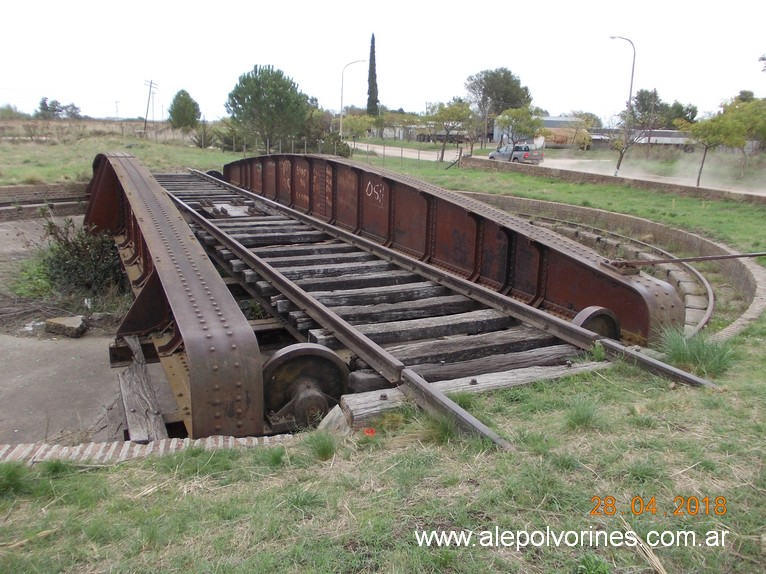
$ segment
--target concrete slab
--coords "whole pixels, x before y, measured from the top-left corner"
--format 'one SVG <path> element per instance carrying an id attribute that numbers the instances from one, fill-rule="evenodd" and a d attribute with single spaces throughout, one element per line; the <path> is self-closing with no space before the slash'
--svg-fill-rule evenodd
<path id="1" fill-rule="evenodd" d="M 18 337 L 0 334 L 0 444 L 32 443 L 38 441 L 72 443 L 94 440 L 122 440 L 122 414 L 117 405 L 119 390 L 116 373 L 109 365 L 108 348 L 112 338 L 88 333 L 79 339 L 56 338 Z"/>

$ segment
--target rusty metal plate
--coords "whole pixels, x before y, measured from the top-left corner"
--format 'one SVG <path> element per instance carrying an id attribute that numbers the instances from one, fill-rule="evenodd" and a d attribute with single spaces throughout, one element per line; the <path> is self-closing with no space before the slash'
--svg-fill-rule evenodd
<path id="1" fill-rule="evenodd" d="M 100 182 L 109 182 L 111 187 L 93 194 L 85 222 L 117 236 L 122 229 L 128 230 L 127 238 L 119 238 L 126 266 L 136 266 L 133 283 L 137 296 L 117 334 L 152 335 L 160 358 L 180 353 L 184 356 L 181 362 L 188 367 L 182 372 L 166 372 L 168 377 L 183 377 L 173 388 L 188 388 L 189 397 L 182 397 L 191 410 L 189 434 L 194 438 L 219 434 L 238 436 L 263 434 L 264 424 L 260 352 L 253 332 L 217 271 L 192 233 L 188 225 L 164 190 L 144 167 L 128 154 L 102 154 L 97 157 L 94 179 L 96 189 Z M 113 176 L 103 177 L 102 170 L 113 172 Z M 112 210 L 120 215 L 116 218 L 109 215 Z"/>
<path id="2" fill-rule="evenodd" d="M 594 251 L 556 233 L 494 209 L 481 202 L 454 194 L 411 178 L 348 160 L 308 155 L 279 155 L 243 159 L 223 167 L 226 177 L 236 178 L 245 165 L 260 164 L 265 173 L 262 190 L 250 190 L 288 206 L 295 202 L 295 193 L 284 193 L 284 183 L 269 175 L 277 161 L 295 166 L 309 164 L 314 173 L 307 203 L 320 214 L 322 220 L 423 261 L 460 277 L 518 299 L 530 305 L 555 312 L 571 319 L 584 308 L 594 304 L 610 309 L 619 316 L 624 335 L 633 343 L 646 344 L 659 324 L 683 324 L 683 303 L 675 290 L 665 282 L 645 274 L 631 276 L 621 274 L 601 264 L 602 257 Z M 329 175 L 326 186 L 317 185 L 323 171 Z M 328 188 L 332 179 L 332 194 Z"/>

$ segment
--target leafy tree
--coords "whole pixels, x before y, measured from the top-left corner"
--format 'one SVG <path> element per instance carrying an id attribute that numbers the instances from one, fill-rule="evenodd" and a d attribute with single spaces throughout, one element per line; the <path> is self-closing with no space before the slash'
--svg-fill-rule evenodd
<path id="1" fill-rule="evenodd" d="M 486 137 L 486 127 L 483 119 L 476 113 L 472 113 L 468 121 L 463 124 L 463 128 L 469 140 L 469 153 L 473 155 L 474 149 L 474 145 L 476 141 L 484 141 Z"/>
<path id="2" fill-rule="evenodd" d="M 603 128 L 602 122 L 600 117 L 593 113 L 576 110 L 577 111 L 571 111 L 569 115 L 576 117 L 581 119 L 586 129 L 599 128 Z"/>
<path id="3" fill-rule="evenodd" d="M 410 141 L 415 134 L 417 126 L 421 124 L 421 117 L 417 114 L 404 112 L 401 108 L 398 111 L 392 114 L 395 124 L 403 129 L 407 141 Z"/>
<path id="4" fill-rule="evenodd" d="M 235 124 L 247 134 L 268 142 L 272 143 L 302 133 L 308 114 L 308 97 L 301 92 L 293 80 L 285 76 L 283 72 L 270 66 L 255 66 L 252 71 L 241 75 L 238 82 L 229 95 L 226 108 Z"/>
<path id="5" fill-rule="evenodd" d="M 698 110 L 696 106 L 690 104 L 684 105 L 676 100 L 671 105 L 666 107 L 663 114 L 663 120 L 662 124 L 665 129 L 673 129 L 679 120 L 683 120 L 691 123 L 695 121 L 697 116 Z"/>
<path id="6" fill-rule="evenodd" d="M 723 106 L 723 115 L 727 125 L 725 145 L 731 147 L 739 149 L 742 153 L 741 176 L 743 176 L 747 163 L 747 145 L 749 141 L 756 141 L 763 145 L 766 141 L 766 99 L 756 99 L 743 101 L 737 98 Z"/>
<path id="7" fill-rule="evenodd" d="M 580 123 L 575 125 L 573 129 L 572 144 L 581 149 L 588 149 L 592 141 L 590 135 L 589 130 L 602 127 L 601 120 L 596 114 L 576 110 L 569 113 L 569 116 L 579 119 Z"/>
<path id="8" fill-rule="evenodd" d="M 216 146 L 219 139 L 218 131 L 208 126 L 208 122 L 203 119 L 199 122 L 198 122 L 194 133 L 190 138 L 191 142 L 198 148 L 207 148 Z"/>
<path id="9" fill-rule="evenodd" d="M 519 108 L 511 108 L 504 111 L 496 117 L 496 122 L 503 131 L 509 142 L 514 145 L 523 139 L 533 138 L 539 135 L 543 128 L 543 119 L 533 115 L 529 106 Z"/>
<path id="10" fill-rule="evenodd" d="M 9 103 L 5 105 L 0 107 L 0 120 L 26 119 L 30 118 L 30 115 L 19 111 L 15 106 L 11 106 Z"/>
<path id="11" fill-rule="evenodd" d="M 689 133 L 692 142 L 703 148 L 703 153 L 695 186 L 699 187 L 702 173 L 708 152 L 713 149 L 725 143 L 727 139 L 727 130 L 726 121 L 721 114 L 693 123 L 683 119 L 678 120 L 676 124 L 677 128 L 683 132 Z"/>
<path id="12" fill-rule="evenodd" d="M 685 105 L 677 101 L 672 104 L 668 104 L 661 99 L 656 90 L 639 90 L 633 99 L 632 110 L 631 126 L 636 129 L 651 131 L 657 129 L 674 129 L 677 120 L 684 120 L 691 123 L 695 120 L 698 112 L 697 107 L 690 104 Z"/>
<path id="13" fill-rule="evenodd" d="M 665 104 L 659 97 L 656 89 L 654 90 L 638 90 L 633 99 L 631 110 L 632 116 L 630 120 L 631 127 L 635 129 L 647 130 L 656 129 L 658 126 L 659 108 Z"/>
<path id="14" fill-rule="evenodd" d="M 168 118 L 171 125 L 174 129 L 180 129 L 183 133 L 187 133 L 197 127 L 201 114 L 198 103 L 194 100 L 186 90 L 180 90 L 174 97 L 168 110 Z"/>
<path id="15" fill-rule="evenodd" d="M 375 44 L 375 37 L 372 33 L 369 60 L 368 86 L 367 114 L 374 117 L 380 114 L 378 90 L 376 75 Z"/>
<path id="16" fill-rule="evenodd" d="M 469 103 L 460 98 L 454 98 L 447 104 L 441 103 L 430 104 L 427 116 L 431 122 L 441 134 L 443 131 L 444 137 L 440 154 L 439 161 L 443 161 L 446 149 L 447 141 L 451 133 L 463 127 L 463 124 L 469 121 L 472 114 L 470 108 Z"/>
<path id="17" fill-rule="evenodd" d="M 755 93 L 749 90 L 741 90 L 735 99 L 741 102 L 749 102 L 755 99 Z"/>
<path id="18" fill-rule="evenodd" d="M 353 139 L 364 137 L 373 127 L 376 119 L 365 114 L 363 115 L 349 115 L 344 117 L 344 132 Z"/>
<path id="19" fill-rule="evenodd" d="M 40 102 L 38 110 L 34 114 L 35 118 L 48 120 L 64 118 L 71 119 L 81 119 L 80 108 L 76 106 L 72 103 L 65 105 L 60 104 L 57 100 L 51 100 L 49 101 L 47 97 L 43 97 Z"/>
<path id="20" fill-rule="evenodd" d="M 722 146 L 739 149 L 742 153 L 741 176 L 746 168 L 747 158 L 746 148 L 749 141 L 758 141 L 762 146 L 766 141 L 766 99 L 759 99 L 751 98 L 748 92 L 740 92 L 740 95 L 722 106 L 721 112 L 716 115 L 692 124 L 683 120 L 676 123 L 679 129 L 690 134 L 692 140 L 695 144 L 703 147 L 704 153 L 698 172 L 697 185 L 699 187 L 702 172 L 707 153 L 711 149 Z"/>
<path id="21" fill-rule="evenodd" d="M 506 68 L 500 68 L 493 70 L 485 70 L 469 77 L 465 83 L 465 87 L 480 116 L 484 120 L 485 128 L 485 133 L 490 133 L 490 122 L 504 110 L 529 106 L 532 98 L 528 88 L 521 85 L 520 79 Z"/>

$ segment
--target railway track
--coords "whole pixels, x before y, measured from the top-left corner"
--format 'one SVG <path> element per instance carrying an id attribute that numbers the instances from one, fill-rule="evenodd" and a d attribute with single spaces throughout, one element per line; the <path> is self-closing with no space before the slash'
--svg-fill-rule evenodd
<path id="1" fill-rule="evenodd" d="M 535 368 L 565 366 L 536 372 L 536 377 L 555 376 L 604 366 L 583 360 L 582 349 L 445 286 L 423 274 L 390 261 L 391 256 L 376 254 L 280 213 L 265 202 L 239 194 L 227 195 L 218 183 L 191 175 L 156 175 L 157 180 L 179 203 L 206 252 L 246 295 L 240 306 L 247 308 L 255 302 L 300 344 L 290 348 L 299 357 L 302 352 L 313 349 L 325 356 L 333 356 L 317 348 L 332 350 L 353 369 L 348 376 L 348 391 L 356 392 L 387 390 L 403 376 L 423 388 L 423 382 L 440 382 L 448 389 L 451 382 L 470 377 L 479 389 L 481 375 L 505 373 L 508 380 L 517 380 Z M 286 399 L 271 394 L 270 385 L 283 386 L 285 381 L 272 379 L 285 352 L 260 348 L 267 360 L 264 366 L 265 404 L 272 428 L 281 428 L 279 411 Z M 329 396 L 342 394 L 342 385 L 322 390 Z M 208 218 L 212 218 L 217 232 L 212 232 Z"/>
<path id="2" fill-rule="evenodd" d="M 183 421 L 191 438 L 223 433 L 238 436 L 277 434 L 310 425 L 347 397 L 373 396 L 372 401 L 385 402 L 403 393 L 425 409 L 454 420 L 458 426 L 509 448 L 508 443 L 449 399 L 443 391 L 458 388 L 488 389 L 498 384 L 549 378 L 604 365 L 582 358 L 597 341 L 609 357 L 625 357 L 654 372 L 697 386 L 711 383 L 657 361 L 618 342 L 621 335 L 642 336 L 644 312 L 628 316 L 628 332 L 612 310 L 594 305 L 568 312 L 566 285 L 552 287 L 549 265 L 568 255 L 557 238 L 524 227 L 532 254 L 510 228 L 492 235 L 488 230 L 514 223 L 477 209 L 467 220 L 477 237 L 456 233 L 463 224 L 456 212 L 449 196 L 428 189 L 427 220 L 398 225 L 394 211 L 417 183 L 403 177 L 400 183 L 324 157 L 264 158 L 264 181 L 269 181 L 270 162 L 280 161 L 284 179 L 265 194 L 247 190 L 236 177 L 198 173 L 149 175 L 130 155 L 109 153 L 96 159 L 86 223 L 113 234 L 137 300 L 118 331 L 118 342 L 112 350 L 113 364 L 125 364 L 134 355 L 121 341 L 136 337 L 148 359 L 161 362 L 179 408 L 173 416 Z M 603 273 L 603 290 L 634 298 L 633 308 L 646 301 L 649 316 L 676 305 L 665 285 L 632 271 L 627 277 L 589 262 L 590 253 L 566 245 L 578 261 L 560 260 L 573 278 Z M 507 240 L 519 264 L 511 270 L 486 257 Z M 308 171 L 315 187 L 328 190 L 321 198 L 300 193 Z M 364 200 L 389 210 L 383 217 L 364 215 Z M 450 230 L 457 243 L 439 244 L 440 227 Z M 351 172 L 355 178 L 350 197 L 340 194 Z M 396 243 L 429 248 L 432 255 L 417 255 L 416 250 Z M 521 264 L 531 260 L 532 279 L 524 278 Z M 392 189 L 395 185 L 405 186 L 397 201 Z M 254 180 L 252 165 L 239 174 Z M 411 236 L 421 232 L 425 243 Z M 287 188 L 291 199 L 280 197 Z"/>
<path id="3" fill-rule="evenodd" d="M 36 218 L 40 217 L 42 213 L 51 213 L 64 216 L 84 213 L 88 198 L 83 190 L 78 190 L 75 185 L 71 187 L 43 186 L 39 189 L 30 188 L 26 186 L 12 186 L 8 188 L 2 188 L 0 195 L 0 221 Z"/>

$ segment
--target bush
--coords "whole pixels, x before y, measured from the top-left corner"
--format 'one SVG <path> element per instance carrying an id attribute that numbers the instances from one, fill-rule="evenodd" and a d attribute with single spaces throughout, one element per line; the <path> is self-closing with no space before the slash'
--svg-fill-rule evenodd
<path id="1" fill-rule="evenodd" d="M 49 219 L 46 224 L 46 234 L 49 241 L 49 246 L 42 256 L 42 263 L 51 287 L 65 294 L 79 291 L 95 295 L 104 293 L 122 283 L 122 272 L 116 246 L 107 234 L 90 234 L 86 230 L 76 228 L 72 220 L 67 218 L 61 225 Z"/>

